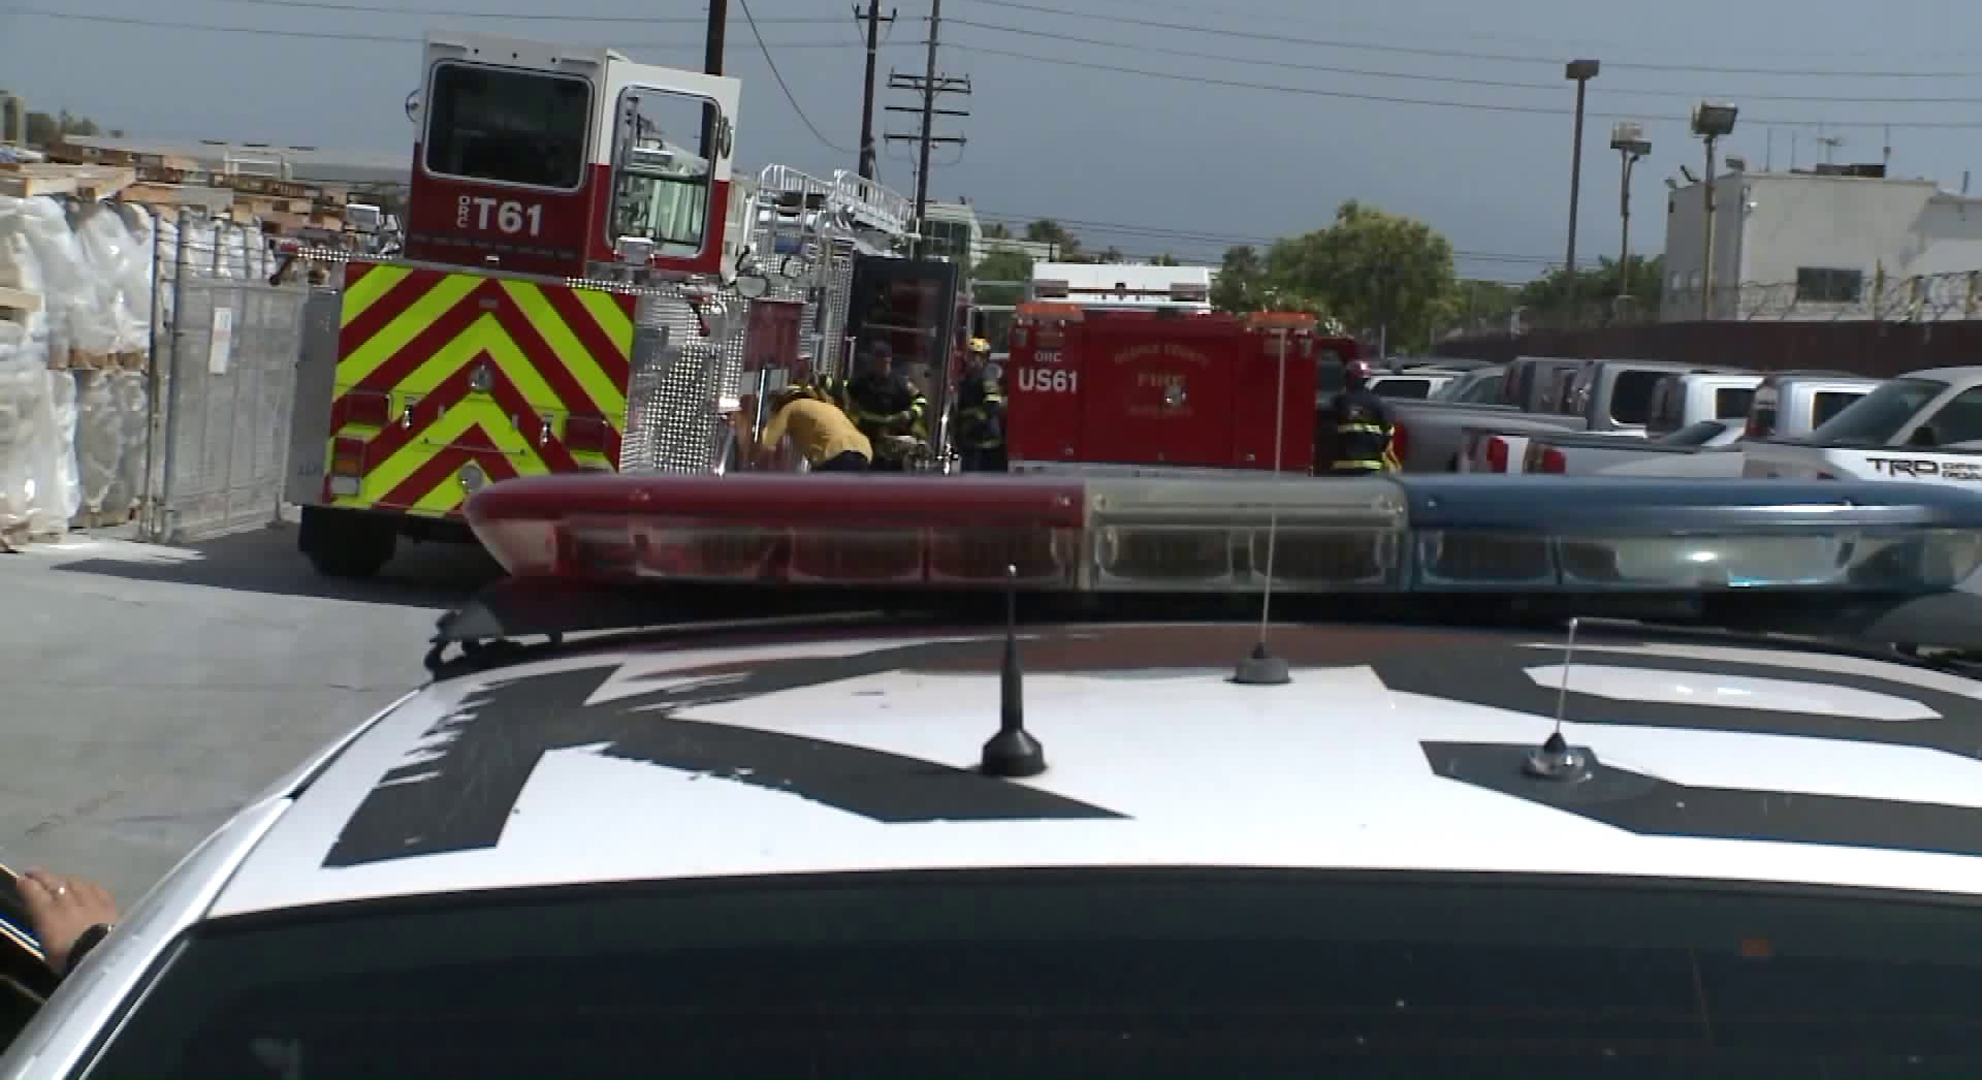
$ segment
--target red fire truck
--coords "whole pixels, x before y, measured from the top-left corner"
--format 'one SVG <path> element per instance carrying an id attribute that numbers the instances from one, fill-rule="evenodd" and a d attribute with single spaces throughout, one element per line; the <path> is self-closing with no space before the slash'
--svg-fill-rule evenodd
<path id="1" fill-rule="evenodd" d="M 391 558 L 399 537 L 471 539 L 459 517 L 466 497 L 490 482 L 521 475 L 608 470 L 718 474 L 730 467 L 745 399 L 802 371 L 837 371 L 855 340 L 888 336 L 900 365 L 928 379 L 933 409 L 942 409 L 953 327 L 957 267 L 898 258 L 913 216 L 908 199 L 845 172 L 823 179 L 772 165 L 752 195 L 733 188 L 732 161 L 740 87 L 736 79 L 634 63 L 618 52 L 440 31 L 426 40 L 421 87 L 407 102 L 417 126 L 403 258 L 359 257 L 329 249 L 296 253 L 331 273 L 308 303 L 293 409 L 288 500 L 304 508 L 298 546 L 325 574 L 369 576 Z"/>
<path id="2" fill-rule="evenodd" d="M 1238 315 L 1095 309 L 1071 303 L 1032 301 L 1018 305 L 1004 377 L 1007 399 L 1007 450 L 1013 472 L 1086 471 L 1172 472 L 1205 469 L 1309 471 L 1314 459 L 1318 371 L 1356 357 L 1353 339 L 1319 335 L 1313 316 L 1277 313 Z"/>

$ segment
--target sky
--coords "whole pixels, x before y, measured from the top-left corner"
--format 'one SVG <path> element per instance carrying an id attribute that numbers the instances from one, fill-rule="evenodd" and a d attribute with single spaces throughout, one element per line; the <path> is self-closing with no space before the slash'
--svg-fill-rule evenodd
<path id="1" fill-rule="evenodd" d="M 1664 247 L 1666 179 L 1703 164 L 1685 118 L 1701 97 L 1740 105 L 1739 128 L 1721 147 L 1758 169 L 1820 162 L 1827 150 L 1838 163 L 1889 161 L 1893 175 L 1929 177 L 1957 191 L 1968 169 L 1982 170 L 1982 7 L 1945 0 L 1662 0 L 1401 0 L 1353 5 L 1319 0 L 941 0 L 939 73 L 970 78 L 971 94 L 945 96 L 938 107 L 970 110 L 937 126 L 969 141 L 934 150 L 930 196 L 970 199 L 985 222 L 1058 218 L 1093 246 L 1214 261 L 1224 248 L 1322 228 L 1347 198 L 1423 220 L 1451 239 L 1462 277 L 1522 282 L 1565 261 L 1576 95 L 1563 64 L 1590 57 L 1604 65 L 1587 92 L 1577 261 L 1618 254 L 1620 161 L 1608 146 L 1615 121 L 1638 120 L 1654 149 L 1633 177 L 1632 251 L 1649 255 Z M 419 36 L 430 27 L 464 27 L 540 40 L 615 47 L 641 61 L 700 68 L 707 8 L 698 0 L 562 0 L 554 7 L 502 0 L 0 0 L 0 84 L 44 111 L 66 109 L 137 137 L 247 141 L 409 152 L 414 132 L 402 105 L 419 81 Z M 740 165 L 783 163 L 823 175 L 856 165 L 865 42 L 848 0 L 730 0 L 725 71 L 744 82 L 736 152 Z M 911 133 L 918 117 L 880 107 L 919 105 L 911 93 L 885 90 L 888 72 L 922 73 L 932 0 L 896 0 L 880 54 L 876 128 Z M 913 195 L 913 147 L 898 142 L 885 151 L 880 180 Z"/>

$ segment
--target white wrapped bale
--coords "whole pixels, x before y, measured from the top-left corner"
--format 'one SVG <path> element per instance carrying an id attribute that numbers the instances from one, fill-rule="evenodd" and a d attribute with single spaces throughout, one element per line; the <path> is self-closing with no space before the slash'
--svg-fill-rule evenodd
<path id="1" fill-rule="evenodd" d="M 107 513 L 106 500 L 120 476 L 124 457 L 124 425 L 120 415 L 112 377 L 116 372 L 78 372 L 75 391 L 76 419 L 74 446 L 80 481 L 78 509 L 93 514 Z"/>
<path id="2" fill-rule="evenodd" d="M 139 246 L 117 207 L 106 204 L 94 204 L 81 211 L 74 222 L 74 231 L 95 289 L 98 309 L 108 320 L 112 333 L 112 347 L 103 351 L 123 354 L 144 352 L 149 340 L 149 252 Z"/>

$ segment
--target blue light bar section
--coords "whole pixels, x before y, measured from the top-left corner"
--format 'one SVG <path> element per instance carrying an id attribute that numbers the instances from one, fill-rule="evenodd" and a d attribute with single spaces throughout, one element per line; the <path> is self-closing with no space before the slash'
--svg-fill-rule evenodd
<path id="1" fill-rule="evenodd" d="M 1950 486 L 1886 481 L 1807 481 L 1706 478 L 1685 480 L 1473 474 L 1402 475 L 1392 478 L 1406 493 L 1410 527 L 1415 530 L 1476 530 L 1504 534 L 1627 533 L 1642 536 L 1731 531 L 1754 534 L 1777 528 L 1809 529 L 1894 528 L 1982 529 L 1982 494 Z"/>

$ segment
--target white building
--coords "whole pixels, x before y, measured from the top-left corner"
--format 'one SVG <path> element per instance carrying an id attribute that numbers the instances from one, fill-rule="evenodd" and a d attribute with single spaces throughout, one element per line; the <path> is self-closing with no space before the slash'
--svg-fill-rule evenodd
<path id="1" fill-rule="evenodd" d="M 1982 199 L 1943 192 L 1932 180 L 1887 178 L 1882 166 L 1821 166 L 1814 172 L 1764 173 L 1729 171 L 1716 178 L 1712 319 L 1965 318 L 1982 311 L 1975 301 L 1973 272 L 1982 271 Z M 1669 197 L 1661 320 L 1699 320 L 1705 261 L 1704 184 L 1674 188 Z"/>

